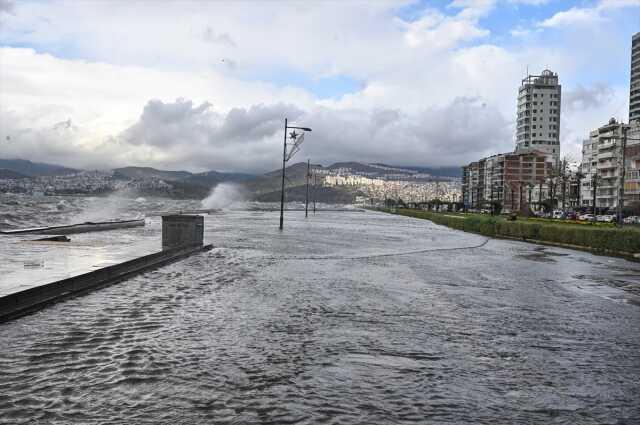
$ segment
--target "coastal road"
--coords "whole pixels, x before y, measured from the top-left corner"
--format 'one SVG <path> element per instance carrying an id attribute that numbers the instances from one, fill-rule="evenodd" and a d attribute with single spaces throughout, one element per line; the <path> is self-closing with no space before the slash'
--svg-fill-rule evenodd
<path id="1" fill-rule="evenodd" d="M 373 212 L 326 212 L 304 219 L 304 213 L 288 212 L 283 233 L 277 231 L 278 213 L 234 211 L 206 218 L 206 241 L 216 249 L 0 326 L 0 423 L 252 423 L 429 423 L 640 424 L 640 263 L 518 242 L 494 240 L 445 228 L 428 221 Z"/>

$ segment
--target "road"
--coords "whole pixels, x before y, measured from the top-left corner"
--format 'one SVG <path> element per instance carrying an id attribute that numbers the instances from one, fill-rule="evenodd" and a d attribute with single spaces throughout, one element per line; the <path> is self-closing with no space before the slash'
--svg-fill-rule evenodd
<path id="1" fill-rule="evenodd" d="M 288 212 L 282 234 L 277 229 L 277 213 L 235 211 L 206 218 L 206 242 L 215 244 L 214 250 L 0 326 L 0 422 L 5 423 L 59 422 L 64 423 L 430 423 L 639 424 L 640 420 L 640 264 L 580 252 L 469 235 L 422 220 L 370 212 L 325 212 L 305 220 L 301 212 Z"/>

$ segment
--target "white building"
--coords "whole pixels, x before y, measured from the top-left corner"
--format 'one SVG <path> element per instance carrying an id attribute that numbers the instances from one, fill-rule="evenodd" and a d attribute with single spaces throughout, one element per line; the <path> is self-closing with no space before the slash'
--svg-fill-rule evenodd
<path id="1" fill-rule="evenodd" d="M 632 38 L 631 66 L 630 79 L 630 92 L 629 115 L 629 123 L 632 124 L 636 121 L 640 124 L 640 33 L 636 33 Z"/>
<path id="2" fill-rule="evenodd" d="M 535 150 L 545 153 L 554 164 L 558 164 L 560 156 L 560 122 L 561 86 L 558 81 L 558 75 L 549 70 L 544 70 L 541 75 L 530 75 L 523 79 L 519 89 L 518 102 L 518 113 L 516 143 L 516 153 L 525 153 Z"/>
<path id="3" fill-rule="evenodd" d="M 582 172 L 584 176 L 581 185 L 581 206 L 594 206 L 594 189 L 595 187 L 596 208 L 617 208 L 621 192 L 622 174 L 623 142 L 624 132 L 630 127 L 626 124 L 618 123 L 613 117 L 609 123 L 590 133 L 590 138 L 583 143 Z"/>

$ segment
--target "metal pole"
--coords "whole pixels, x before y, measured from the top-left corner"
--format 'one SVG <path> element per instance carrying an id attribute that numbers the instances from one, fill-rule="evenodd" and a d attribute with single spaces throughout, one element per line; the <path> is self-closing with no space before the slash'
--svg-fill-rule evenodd
<path id="1" fill-rule="evenodd" d="M 313 194 L 314 192 L 313 207 L 313 212 L 315 216 L 316 210 L 317 191 L 317 175 L 314 171 L 314 189 Z"/>
<path id="2" fill-rule="evenodd" d="M 623 227 L 623 220 L 622 213 L 623 215 L 624 197 L 625 171 L 625 162 L 626 158 L 625 156 L 627 136 L 627 132 L 628 128 L 623 125 L 622 131 L 623 133 L 622 142 L 622 162 L 621 179 L 619 191 L 618 212 L 618 226 Z"/>
<path id="3" fill-rule="evenodd" d="M 597 217 L 597 207 L 596 203 L 597 197 L 596 199 L 597 183 L 597 169 L 595 174 L 594 172 L 594 174 L 592 179 L 593 191 L 593 215 Z"/>
<path id="4" fill-rule="evenodd" d="M 539 182 L 539 186 L 538 203 L 538 210 L 539 212 L 542 208 L 542 187 L 543 181 L 542 178 Z"/>
<path id="5" fill-rule="evenodd" d="M 280 215 L 279 230 L 283 230 L 284 207 L 285 193 L 285 176 L 286 156 L 286 152 L 287 142 L 286 144 L 287 136 L 287 118 L 285 118 L 284 134 L 283 153 L 282 177 L 281 198 Z"/>
<path id="6" fill-rule="evenodd" d="M 566 159 L 562 161 L 562 177 L 561 175 L 562 183 L 562 211 L 564 212 L 566 208 L 565 204 L 566 202 L 566 164 L 567 166 Z"/>
<path id="7" fill-rule="evenodd" d="M 310 171 L 310 159 L 308 159 L 307 169 L 306 180 L 306 188 L 305 209 L 305 218 L 309 217 L 308 216 L 309 193 L 309 189 Z"/>

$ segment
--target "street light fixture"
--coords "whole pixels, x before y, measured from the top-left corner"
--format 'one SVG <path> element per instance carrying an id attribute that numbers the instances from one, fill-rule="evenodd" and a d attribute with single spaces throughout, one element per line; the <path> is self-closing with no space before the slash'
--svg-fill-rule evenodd
<path id="1" fill-rule="evenodd" d="M 295 153 L 299 150 L 304 138 L 305 132 L 312 132 L 311 128 L 305 127 L 289 126 L 287 118 L 285 118 L 283 154 L 282 177 L 281 197 L 280 216 L 279 229 L 283 230 L 284 209 L 285 187 L 285 174 L 286 162 L 292 158 Z M 291 150 L 287 153 L 287 146 L 291 144 Z M 290 128 L 294 131 L 288 135 L 287 132 Z M 287 141 L 288 136 L 293 141 L 289 143 Z M 301 133 L 296 133 L 295 129 L 303 132 Z"/>

